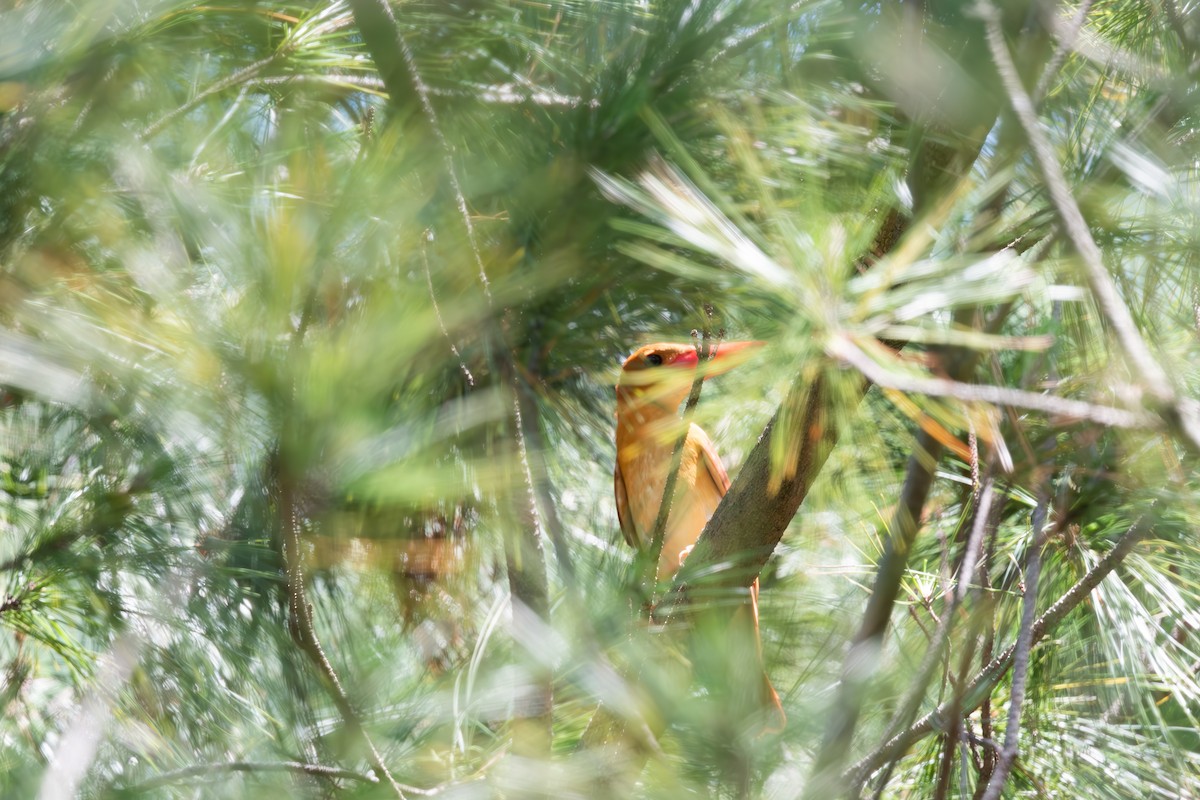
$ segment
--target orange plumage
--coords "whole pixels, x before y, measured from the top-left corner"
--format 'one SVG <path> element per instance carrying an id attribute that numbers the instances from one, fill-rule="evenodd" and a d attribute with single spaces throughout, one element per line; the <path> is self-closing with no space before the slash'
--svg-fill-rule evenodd
<path id="1" fill-rule="evenodd" d="M 624 363 L 617 391 L 616 467 L 613 481 L 620 527 L 629 545 L 642 549 L 648 548 L 663 495 L 680 426 L 678 407 L 689 392 L 698 364 L 696 349 L 690 344 L 657 343 L 640 347 Z M 693 423 L 688 429 L 658 565 L 659 579 L 669 579 L 679 568 L 728 489 L 731 482 L 711 440 L 704 430 Z M 705 377 L 723 372 L 741 362 L 737 356 L 760 342 L 729 342 L 718 345 L 711 359 L 704 364 Z M 777 693 L 762 670 L 763 701 L 774 718 L 771 728 L 782 728 L 784 716 Z M 752 586 L 747 610 L 753 625 L 756 663 L 763 670 L 757 608 L 758 580 Z"/>

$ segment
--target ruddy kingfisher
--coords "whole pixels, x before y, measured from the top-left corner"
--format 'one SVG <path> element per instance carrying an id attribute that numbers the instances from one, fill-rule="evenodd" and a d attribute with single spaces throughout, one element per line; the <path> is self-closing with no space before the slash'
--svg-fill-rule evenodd
<path id="1" fill-rule="evenodd" d="M 702 363 L 693 344 L 659 343 L 642 346 L 625 360 L 617 386 L 615 496 L 620 527 L 627 543 L 640 550 L 649 549 L 680 430 L 679 406 L 688 394 L 698 369 L 702 369 L 705 379 L 742 363 L 750 350 L 763 344 L 755 341 L 738 341 L 715 344 L 709 359 Z M 728 489 L 731 481 L 710 437 L 701 427 L 692 423 L 686 432 L 674 494 L 663 535 L 663 545 L 658 564 L 658 580 L 668 580 L 676 573 Z M 759 584 L 756 578 L 750 590 L 747 613 L 753 626 L 754 660 L 762 676 L 761 700 L 771 719 L 766 729 L 781 730 L 786 720 L 780 702 L 763 666 L 757 603 Z"/>

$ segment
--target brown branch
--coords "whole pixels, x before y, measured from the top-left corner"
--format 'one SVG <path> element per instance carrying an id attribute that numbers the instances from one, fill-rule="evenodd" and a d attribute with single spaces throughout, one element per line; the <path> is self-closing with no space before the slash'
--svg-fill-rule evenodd
<path id="1" fill-rule="evenodd" d="M 659 610 L 669 615 L 689 602 L 690 584 L 703 579 L 704 587 L 749 587 L 763 567 L 805 497 L 837 440 L 837 432 L 826 419 L 826 378 L 821 374 L 808 385 L 796 384 L 767 425 L 689 556 L 678 572 L 670 596 L 659 603 Z M 785 475 L 778 477 L 772 465 L 772 450 L 779 446 L 793 450 L 796 454 Z M 798 411 L 797 417 L 784 427 L 780 421 L 788 411 Z M 791 440 L 784 444 L 775 439 L 785 435 Z M 865 394 L 868 385 L 864 382 L 860 393 Z"/>
<path id="2" fill-rule="evenodd" d="M 758 576 L 812 486 L 839 436 L 828 409 L 830 387 L 823 370 L 798 377 L 765 429 L 676 577 L 671 599 L 660 604 L 667 609 L 687 603 L 688 583 L 704 575 L 705 585 L 717 588 L 748 588 Z M 956 186 L 977 158 L 991 122 L 961 137 L 958 146 L 922 146 L 912 156 L 909 182 L 914 202 L 914 217 L 933 225 L 950 213 Z M 883 216 L 871 247 L 857 265 L 862 268 L 899 247 L 911 225 L 901 212 L 892 207 Z M 858 398 L 864 396 L 870 384 L 863 380 L 858 389 Z M 788 454 L 786 462 L 779 464 L 778 453 Z M 914 241 L 919 242 L 924 233 L 918 232 Z"/>
<path id="3" fill-rule="evenodd" d="M 983 605 L 981 614 L 986 621 L 986 627 L 980 652 L 981 666 L 985 667 L 993 660 L 996 638 L 996 621 L 994 611 L 994 597 L 992 593 L 990 570 L 994 562 L 999 531 L 998 519 L 989 532 L 981 564 L 979 565 L 980 581 L 979 597 Z M 973 800 L 979 800 L 995 767 L 996 748 L 987 748 L 982 753 L 976 792 L 973 796 Z M 991 740 L 993 733 L 991 698 L 990 692 L 984 699 L 979 708 L 980 715 L 981 735 L 986 739 Z M 1004 508 L 1002 503 L 997 509 Z"/>
<path id="4" fill-rule="evenodd" d="M 983 480 L 976 506 L 971 531 L 966 544 L 963 561 L 956 587 L 950 591 L 949 603 L 943 611 L 941 621 L 918 670 L 918 674 L 901 706 L 880 738 L 882 742 L 887 742 L 912 722 L 924 698 L 935 669 L 945 654 L 950 635 L 958 618 L 958 610 L 966 596 L 973 578 L 976 560 L 973 556 L 982 544 L 983 532 L 991 523 L 992 500 L 994 493 L 994 479 L 989 469 L 989 474 Z M 853 795 L 859 793 L 861 786 L 852 786 L 849 793 Z"/>
<path id="5" fill-rule="evenodd" d="M 882 644 L 907 566 L 908 557 L 920 527 L 920 520 L 944 446 L 931 430 L 922 427 L 910 456 L 899 502 L 887 530 L 887 539 L 860 629 L 852 642 L 845 661 L 836 699 L 827 724 L 825 739 L 816 757 L 812 778 L 806 788 L 805 797 L 818 797 L 841 789 L 841 773 L 850 750 L 869 680 L 875 672 Z M 957 348 L 941 351 L 952 383 L 956 383 L 973 372 L 978 359 L 977 352 Z M 991 333 L 998 329 L 1011 311 L 1012 303 L 1004 305 L 983 324 L 983 331 Z M 978 316 L 973 309 L 960 309 L 955 314 L 955 323 L 966 324 Z"/>
<path id="6" fill-rule="evenodd" d="M 307 599 L 300 546 L 300 522 L 295 493 L 297 489 L 291 476 L 287 474 L 281 454 L 273 455 L 272 476 L 277 497 L 281 538 L 286 571 L 286 582 L 289 605 L 289 630 L 294 641 L 309 658 L 321 677 L 343 720 L 353 735 L 365 744 L 373 767 L 384 777 L 396 796 L 403 800 L 404 792 L 392 776 L 327 656 L 315 630 L 311 605 Z"/>
<path id="7" fill-rule="evenodd" d="M 1038 618 L 1031 627 L 1030 646 L 1034 646 L 1050 633 L 1063 618 L 1080 604 L 1130 553 L 1135 546 L 1152 532 L 1153 524 L 1144 516 L 1136 521 L 1117 541 L 1109 552 Z M 914 743 L 937 731 L 944 730 L 952 708 L 951 700 L 921 718 L 906 730 L 867 755 L 842 775 L 843 785 L 859 785 L 883 765 L 902 756 Z M 1014 643 L 990 661 L 972 680 L 963 692 L 962 714 L 969 715 L 982 705 L 1012 665 L 1017 648 Z"/>
<path id="8" fill-rule="evenodd" d="M 1200 454 L 1200 416 L 1196 402 L 1178 396 L 1168 374 L 1155 358 L 1139 331 L 1111 276 L 1105 267 L 1102 254 L 1077 203 L 1073 197 L 1049 139 L 1039 120 L 1033 103 L 1023 86 L 1004 39 L 999 12 L 989 0 L 978 0 L 974 10 L 984 21 L 988 46 L 1014 112 L 1023 129 L 1040 169 L 1053 205 L 1084 268 L 1083 272 L 1097 306 L 1112 330 L 1126 356 L 1141 377 L 1143 387 L 1152 399 L 1155 409 L 1174 433 L 1193 453 Z"/>
<path id="9" fill-rule="evenodd" d="M 945 800 L 948 792 L 953 763 L 963 729 L 964 720 L 960 710 L 963 695 L 962 688 L 966 681 L 967 673 L 974 655 L 977 640 L 975 634 L 979 618 L 975 616 L 973 628 L 965 643 L 959 658 L 958 680 L 950 679 L 954 686 L 950 712 L 947 717 L 950 725 L 944 735 L 944 745 L 937 778 L 933 800 Z M 895 762 L 889 762 L 889 769 L 893 766 Z"/>

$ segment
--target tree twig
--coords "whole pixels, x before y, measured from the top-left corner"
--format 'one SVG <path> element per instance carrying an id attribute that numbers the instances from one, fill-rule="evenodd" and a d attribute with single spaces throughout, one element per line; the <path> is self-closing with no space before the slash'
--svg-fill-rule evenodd
<path id="1" fill-rule="evenodd" d="M 1030 646 L 1036 645 L 1070 612 L 1082 602 L 1129 554 L 1135 546 L 1152 532 L 1153 524 L 1147 517 L 1153 507 L 1118 538 L 1110 551 L 1037 619 L 1031 627 Z M 952 702 L 946 702 L 850 767 L 843 775 L 843 785 L 858 785 L 887 762 L 900 757 L 916 742 L 936 731 L 944 730 Z M 1012 665 L 1016 650 L 1015 643 L 995 657 L 973 678 L 964 691 L 961 713 L 970 714 L 980 707 Z"/>
<path id="2" fill-rule="evenodd" d="M 980 402 L 1028 409 L 1073 419 L 1086 420 L 1110 427 L 1129 428 L 1154 427 L 1155 417 L 1133 411 L 995 385 L 966 383 L 944 378 L 924 378 L 900 375 L 885 368 L 872 359 L 847 336 L 834 336 L 826 347 L 830 355 L 856 368 L 874 383 L 884 387 L 910 393 L 953 398 L 969 402 Z"/>
<path id="3" fill-rule="evenodd" d="M 313 663 L 324 682 L 342 718 L 351 732 L 365 744 L 371 764 L 384 778 L 391 787 L 397 798 L 404 800 L 405 794 L 393 777 L 349 697 L 322 646 L 314 626 L 312 607 L 307 598 L 303 572 L 303 561 L 300 549 L 300 521 L 296 501 L 294 480 L 287 472 L 282 456 L 276 453 L 272 472 L 279 505 L 279 517 L 286 572 L 289 607 L 289 629 L 294 641 Z"/>
<path id="4" fill-rule="evenodd" d="M 412 51 L 392 11 L 390 4 L 384 0 L 349 0 L 356 24 L 383 80 L 391 103 L 397 109 L 403 109 L 403 95 L 411 90 L 421 109 L 426 127 L 437 143 L 442 157 L 445 176 L 450 184 L 477 268 L 480 284 L 490 304 L 492 299 L 490 284 L 464 192 L 454 162 L 454 150 L 439 122 L 438 114 L 432 102 L 430 89 L 423 79 Z"/>
<path id="5" fill-rule="evenodd" d="M 1084 275 L 1098 308 L 1108 323 L 1126 356 L 1140 375 L 1143 387 L 1154 401 L 1155 410 L 1172 430 L 1193 453 L 1200 454 L 1200 417 L 1195 401 L 1179 397 L 1167 373 L 1151 352 L 1104 264 L 1103 256 L 1076 201 L 1073 197 L 1049 139 L 1039 121 L 1032 101 L 1023 86 L 1004 39 L 999 12 L 990 0 L 978 0 L 974 11 L 984 21 L 988 46 L 1014 112 L 1024 131 L 1045 182 L 1053 205 L 1084 268 Z"/>
<path id="6" fill-rule="evenodd" d="M 538 491 L 529 461 L 525 430 L 521 417 L 522 394 L 515 358 L 504 329 L 494 319 L 496 311 L 491 286 L 465 194 L 455 164 L 454 149 L 441 124 L 428 86 L 423 79 L 414 56 L 387 0 L 349 0 L 355 22 L 388 92 L 390 104 L 397 110 L 405 109 L 404 97 L 414 97 L 421 112 L 414 117 L 436 144 L 441 157 L 444 176 L 450 187 L 465 235 L 477 269 L 479 283 L 493 319 L 488 322 L 488 339 L 493 340 L 502 381 L 514 394 L 511 418 L 518 459 L 526 497 L 513 496 L 514 510 L 523 530 L 505 543 L 505 555 L 513 597 L 547 623 L 549 619 L 549 602 L 546 569 L 540 533 L 544 528 L 538 508 Z M 549 756 L 550 728 L 553 700 L 551 676 L 547 676 L 539 692 L 538 708 L 532 714 L 545 734 L 537 755 Z M 514 607 L 514 627 L 520 625 L 521 613 Z"/>
<path id="7" fill-rule="evenodd" d="M 433 284 L 428 255 L 428 238 L 432 236 L 432 231 L 428 231 L 426 240 L 422 242 L 421 255 L 430 300 L 440 329 L 452 353 L 457 360 L 461 371 L 469 389 L 475 387 L 475 380 L 458 347 L 450 333 L 443 317 Z"/>
<path id="8" fill-rule="evenodd" d="M 1018 752 L 1021 709 L 1024 701 L 1037 605 L 1037 595 L 1042 561 L 1041 552 L 1045 544 L 1045 521 L 1049 498 L 1048 492 L 1043 492 L 1043 497 L 1033 515 L 1033 544 L 1026 563 L 1024 606 L 1013 658 L 1012 678 L 1004 744 L 998 756 L 995 767 L 982 800 L 998 800 L 1002 789 L 1013 767 Z"/>
<path id="9" fill-rule="evenodd" d="M 216 81 L 183 104 L 169 112 L 145 128 L 138 137 L 141 141 L 149 140 L 165 129 L 170 122 L 180 116 L 189 112 L 210 97 L 234 86 L 251 81 L 266 69 L 281 59 L 288 52 L 282 49 L 225 77 Z"/>
<path id="10" fill-rule="evenodd" d="M 1190 52 L 1195 50 L 1195 43 L 1185 27 L 1174 0 L 1161 0 L 1163 8 L 1168 20 L 1170 26 L 1184 48 Z M 1194 71 L 1196 64 L 1192 64 L 1189 72 Z"/>
<path id="11" fill-rule="evenodd" d="M 706 586 L 749 587 L 756 579 L 813 485 L 839 436 L 828 407 L 830 387 L 828 376 L 822 370 L 799 375 L 746 459 L 736 479 L 710 519 L 688 559 L 677 574 L 669 601 L 663 600 L 659 606 L 678 607 L 688 603 L 689 582 L 703 577 Z M 950 214 L 952 191 L 939 200 L 939 191 L 948 184 L 953 186 L 977 158 L 984 140 L 982 133 L 978 138 L 965 137 L 960 147 L 925 149 L 914 155 L 914 169 L 922 176 L 911 179 L 915 214 L 930 225 Z M 906 216 L 894 208 L 886 213 L 869 251 L 858 260 L 861 269 L 900 246 L 911 226 Z M 870 384 L 864 380 L 858 388 L 857 397 L 864 396 Z M 786 462 L 780 465 L 777 455 L 786 452 Z"/>
<path id="12" fill-rule="evenodd" d="M 920 518 L 932 484 L 935 468 L 944 447 L 932 435 L 922 428 L 918 435 L 908 462 L 905 478 L 897 508 L 888 527 L 886 544 L 859 631 L 852 641 L 844 663 L 837 695 L 826 726 L 826 735 L 816 758 L 812 776 L 805 788 L 804 798 L 827 797 L 838 790 L 840 773 L 851 745 L 865 696 L 868 681 L 874 674 L 882 643 L 907 565 L 907 558 L 920 525 Z"/>
<path id="13" fill-rule="evenodd" d="M 1034 106 L 1038 105 L 1049 91 L 1050 85 L 1070 52 L 1087 16 L 1095 0 L 1081 0 L 1080 4 L 1066 29 L 1057 36 L 1059 43 L 1054 53 L 1044 68 L 1041 76 L 1031 98 Z"/>
<path id="14" fill-rule="evenodd" d="M 976 560 L 973 555 L 982 543 L 983 532 L 991 522 L 992 499 L 994 495 L 994 479 L 989 469 L 988 475 L 983 479 L 965 552 L 962 566 L 954 588 L 949 595 L 949 602 L 943 611 L 941 621 L 928 648 L 908 693 L 880 740 L 885 743 L 910 724 L 920 706 L 938 663 L 943 658 L 949 638 L 958 617 L 958 610 L 965 597 L 973 579 Z M 857 794 L 860 786 L 852 786 L 849 794 Z"/>

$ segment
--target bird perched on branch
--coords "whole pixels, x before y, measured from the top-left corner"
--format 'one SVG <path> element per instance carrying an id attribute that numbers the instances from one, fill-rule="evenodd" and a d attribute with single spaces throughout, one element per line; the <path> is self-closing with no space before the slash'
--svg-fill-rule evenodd
<path id="1" fill-rule="evenodd" d="M 661 343 L 642 346 L 625 360 L 617 387 L 615 494 L 620 527 L 628 544 L 645 552 L 651 547 L 655 526 L 670 474 L 675 447 L 681 431 L 678 410 L 700 369 L 705 379 L 743 363 L 749 350 L 763 344 L 759 341 L 722 342 L 714 347 L 710 358 L 701 364 L 697 348 L 691 344 Z M 659 580 L 671 578 L 679 568 L 728 489 L 731 482 L 710 437 L 700 426 L 691 423 L 686 432 L 670 511 L 666 521 L 657 568 Z M 779 699 L 763 667 L 757 605 L 759 583 L 754 580 L 745 611 L 738 612 L 753 626 L 754 659 L 762 673 L 761 702 L 772 719 L 767 728 L 781 730 L 785 719 Z"/>

